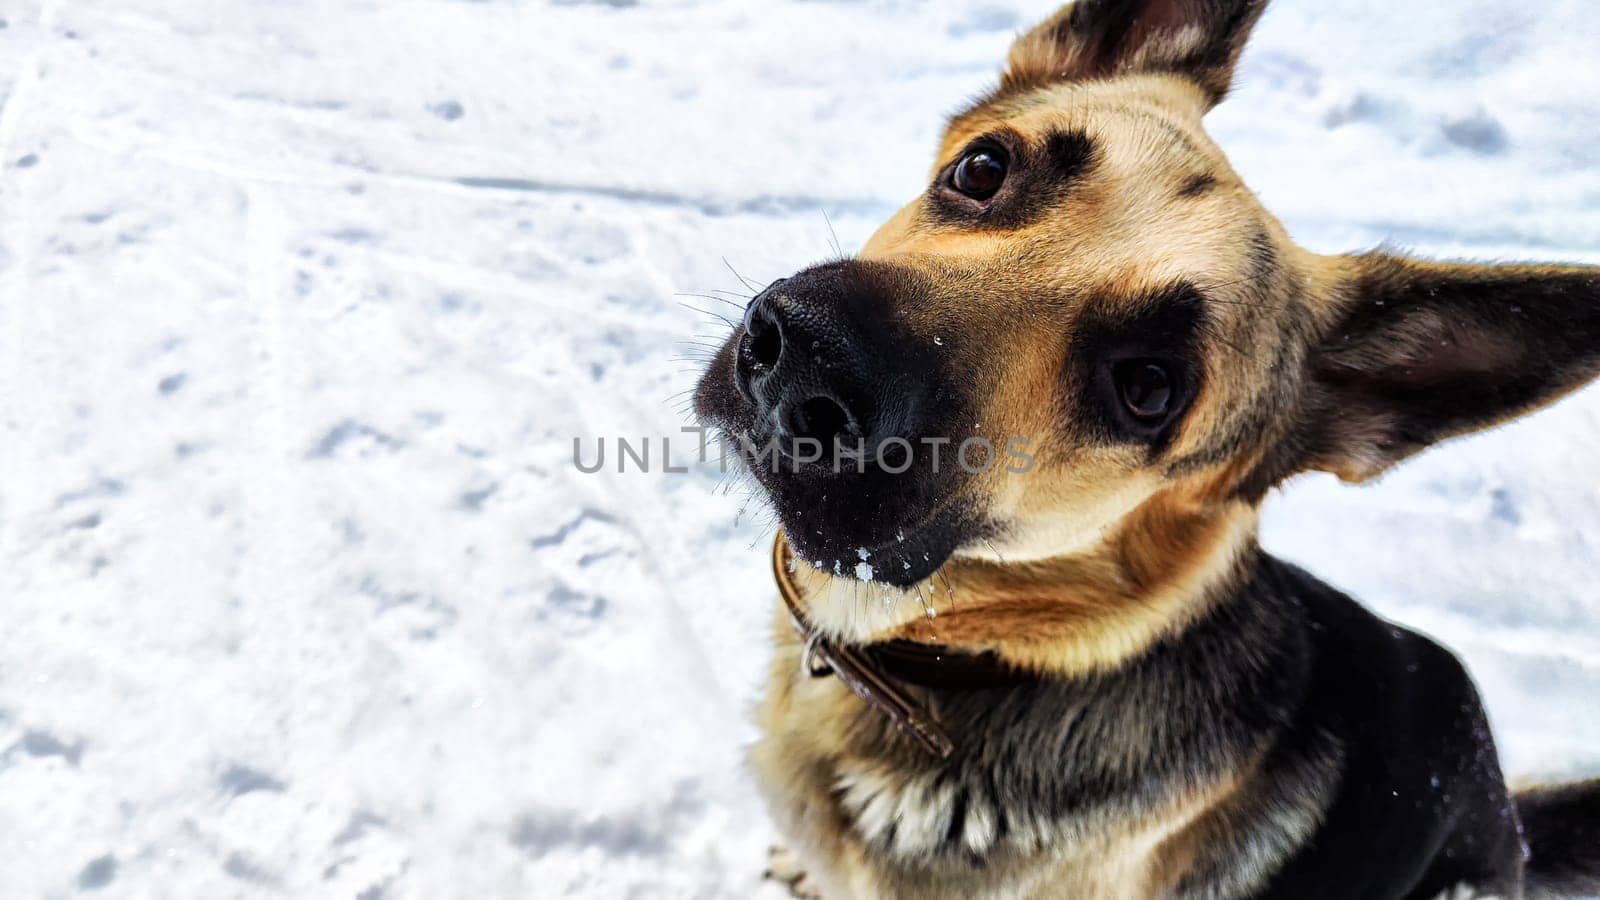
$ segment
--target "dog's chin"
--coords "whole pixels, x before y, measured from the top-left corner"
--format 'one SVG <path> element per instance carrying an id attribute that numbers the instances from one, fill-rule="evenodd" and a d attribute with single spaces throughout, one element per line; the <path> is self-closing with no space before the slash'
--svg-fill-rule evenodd
<path id="1" fill-rule="evenodd" d="M 769 493 L 788 542 L 800 558 L 833 576 L 906 588 L 928 579 L 962 546 L 978 538 L 978 531 L 962 503 L 949 503 L 924 515 L 880 516 L 865 508 L 842 516 L 838 511 L 790 505 Z"/>

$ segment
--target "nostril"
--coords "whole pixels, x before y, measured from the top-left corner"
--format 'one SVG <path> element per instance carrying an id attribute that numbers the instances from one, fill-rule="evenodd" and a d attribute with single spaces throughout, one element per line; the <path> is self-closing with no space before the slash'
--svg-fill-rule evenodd
<path id="1" fill-rule="evenodd" d="M 782 350 L 782 340 L 779 330 L 770 324 L 766 327 L 750 331 L 748 346 L 752 360 L 759 365 L 768 368 L 777 366 Z"/>
<path id="2" fill-rule="evenodd" d="M 826 446 L 855 432 L 856 424 L 847 410 L 832 398 L 818 395 L 803 402 L 791 413 L 789 425 L 796 437 L 815 439 Z"/>
<path id="3" fill-rule="evenodd" d="M 735 363 L 735 384 L 746 398 L 756 402 L 764 409 L 773 398 L 764 395 L 757 388 L 776 368 L 783 354 L 784 337 L 768 293 L 764 293 L 753 300 L 745 310 L 742 326 L 745 333 L 739 343 Z"/>
<path id="4" fill-rule="evenodd" d="M 783 344 L 782 333 L 767 300 L 767 294 L 755 298 L 746 310 L 743 323 L 746 334 L 743 347 L 749 361 L 756 366 L 770 369 L 776 366 L 782 354 Z"/>

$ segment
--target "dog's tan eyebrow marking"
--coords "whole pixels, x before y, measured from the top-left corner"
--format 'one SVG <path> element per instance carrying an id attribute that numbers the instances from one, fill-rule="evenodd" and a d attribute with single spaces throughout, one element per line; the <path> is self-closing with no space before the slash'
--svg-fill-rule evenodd
<path id="1" fill-rule="evenodd" d="M 1143 120 L 1152 124 L 1160 129 L 1177 144 L 1190 154 L 1199 159 L 1206 159 L 1206 155 L 1195 142 L 1191 135 L 1167 118 L 1146 108 L 1129 104 L 1119 104 L 1121 105 L 1100 107 L 1107 110 Z"/>
<path id="2" fill-rule="evenodd" d="M 985 115 L 1000 119 L 1049 106 L 1055 101 L 1051 93 L 1037 85 L 1025 88 L 1008 90 L 1000 89 L 975 100 L 965 109 L 951 116 L 948 126 L 951 130 L 961 127 L 973 120 Z"/>

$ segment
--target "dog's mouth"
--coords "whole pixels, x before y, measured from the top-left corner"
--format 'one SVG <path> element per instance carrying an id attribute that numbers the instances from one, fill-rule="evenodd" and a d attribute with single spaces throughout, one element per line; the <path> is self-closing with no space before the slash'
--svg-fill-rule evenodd
<path id="1" fill-rule="evenodd" d="M 793 458 L 780 459 L 774 469 L 771 456 L 757 458 L 741 449 L 745 465 L 778 518 L 791 547 L 802 560 L 835 576 L 904 587 L 926 580 L 960 548 L 982 534 L 968 504 L 954 492 L 957 486 L 940 476 L 932 481 L 950 484 L 951 496 L 935 497 L 910 470 L 897 476 L 868 467 L 864 473 L 847 460 L 840 470 L 827 459 L 796 469 Z M 735 438 L 742 448 L 750 446 L 748 439 Z"/>
<path id="2" fill-rule="evenodd" d="M 731 455 L 739 456 L 769 502 L 796 553 L 810 564 L 841 577 L 906 586 L 925 580 L 959 548 L 982 537 L 981 521 L 968 498 L 973 474 L 956 462 L 952 435 L 956 422 L 970 423 L 943 356 L 880 315 L 863 296 L 882 296 L 872 284 L 875 272 L 858 264 L 823 267 L 774 285 L 753 300 L 744 320 L 715 355 L 696 389 L 694 406 L 701 423 L 720 431 Z"/>
<path id="3" fill-rule="evenodd" d="M 964 481 L 923 458 L 889 463 L 894 468 L 911 463 L 904 471 L 887 472 L 880 461 L 859 462 L 852 447 L 837 456 L 828 451 L 815 460 L 815 447 L 778 449 L 782 442 L 753 424 L 749 410 L 729 409 L 733 416 L 701 413 L 703 421 L 719 430 L 731 456 L 737 455 L 777 517 L 792 548 L 806 562 L 835 576 L 904 587 L 926 580 L 960 548 L 983 537 L 980 522 L 961 492 Z M 726 377 L 714 364 L 697 390 L 697 405 L 719 394 Z"/>

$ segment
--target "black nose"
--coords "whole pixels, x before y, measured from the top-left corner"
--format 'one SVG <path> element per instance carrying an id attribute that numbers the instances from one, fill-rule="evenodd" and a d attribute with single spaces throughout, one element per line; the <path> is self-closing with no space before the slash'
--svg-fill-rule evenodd
<path id="1" fill-rule="evenodd" d="M 848 264 L 833 264 L 773 283 L 748 305 L 736 362 L 736 384 L 757 409 L 758 431 L 781 440 L 816 439 L 826 450 L 838 442 L 868 450 L 889 437 L 909 437 L 920 401 L 915 375 L 904 370 L 908 355 L 896 342 L 890 298 Z"/>

